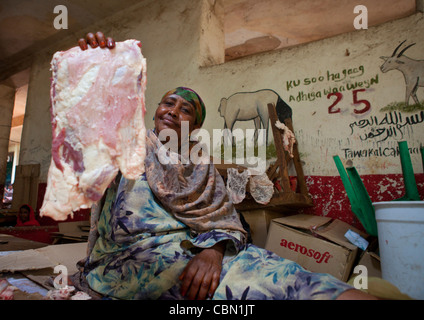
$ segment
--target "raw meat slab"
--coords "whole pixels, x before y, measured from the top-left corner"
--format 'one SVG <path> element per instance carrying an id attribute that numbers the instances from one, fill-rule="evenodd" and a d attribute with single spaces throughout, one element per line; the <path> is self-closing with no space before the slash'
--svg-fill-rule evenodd
<path id="1" fill-rule="evenodd" d="M 144 173 L 145 143 L 146 132 L 144 123 L 145 105 L 144 93 L 146 86 L 146 61 L 141 52 L 139 40 L 129 40 L 116 43 L 115 49 L 90 48 L 84 51 L 77 47 L 54 54 L 51 64 L 52 75 L 51 94 L 52 140 L 52 157 L 48 175 L 47 188 L 40 214 L 58 220 L 65 220 L 77 210 L 89 207 L 101 198 L 109 184 L 116 176 L 119 170 L 127 179 L 135 179 Z"/>

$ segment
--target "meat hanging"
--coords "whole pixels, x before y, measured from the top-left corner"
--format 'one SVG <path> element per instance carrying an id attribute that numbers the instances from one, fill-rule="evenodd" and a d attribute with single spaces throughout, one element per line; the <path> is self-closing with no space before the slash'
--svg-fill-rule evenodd
<path id="1" fill-rule="evenodd" d="M 84 51 L 77 47 L 55 53 L 51 62 L 52 80 L 50 92 L 51 98 L 52 146 L 51 162 L 48 173 L 47 187 L 40 213 L 41 216 L 48 216 L 56 220 L 66 220 L 69 215 L 73 216 L 73 212 L 84 208 L 88 208 L 102 197 L 107 187 L 120 170 L 125 178 L 135 179 L 144 173 L 145 143 L 146 130 L 144 126 L 146 77 L 146 61 L 141 52 L 139 40 L 127 40 L 122 42 L 117 42 L 114 49 L 90 48 Z"/>

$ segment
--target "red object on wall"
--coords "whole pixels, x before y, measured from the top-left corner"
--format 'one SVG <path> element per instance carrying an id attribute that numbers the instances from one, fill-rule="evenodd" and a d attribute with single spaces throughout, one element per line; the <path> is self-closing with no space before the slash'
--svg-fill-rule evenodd
<path id="1" fill-rule="evenodd" d="M 341 220 L 363 231 L 365 230 L 362 225 L 351 210 L 351 206 L 340 176 L 309 176 L 305 177 L 309 192 L 314 203 L 314 207 L 302 210 L 302 213 L 314 214 L 320 216 L 325 216 Z M 401 197 L 405 194 L 404 182 L 402 174 L 390 174 L 386 175 L 360 175 L 364 185 L 367 190 L 372 202 L 392 201 Z M 424 200 L 424 174 L 415 174 L 416 181 L 420 198 Z"/>

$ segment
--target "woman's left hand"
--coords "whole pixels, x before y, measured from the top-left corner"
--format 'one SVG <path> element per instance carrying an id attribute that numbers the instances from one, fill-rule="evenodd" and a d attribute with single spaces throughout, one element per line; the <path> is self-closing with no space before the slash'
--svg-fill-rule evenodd
<path id="1" fill-rule="evenodd" d="M 225 242 L 220 242 L 214 246 L 203 250 L 191 259 L 182 273 L 179 278 L 182 282 L 181 291 L 182 295 L 191 300 L 197 299 L 202 300 L 208 297 L 212 297 L 219 284 L 220 277 L 222 266 L 222 261 L 225 249 Z"/>

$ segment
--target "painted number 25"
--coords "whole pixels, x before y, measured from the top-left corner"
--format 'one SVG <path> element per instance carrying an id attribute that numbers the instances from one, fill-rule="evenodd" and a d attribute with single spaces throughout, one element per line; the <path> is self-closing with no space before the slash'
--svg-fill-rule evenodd
<path id="1" fill-rule="evenodd" d="M 353 97 L 353 104 L 356 106 L 363 104 L 364 106 L 365 104 L 364 108 L 360 109 L 354 109 L 354 113 L 357 114 L 361 114 L 366 112 L 370 110 L 371 109 L 371 105 L 369 101 L 362 99 L 358 99 L 358 92 L 364 92 L 367 90 L 365 89 L 358 89 L 352 91 Z M 342 100 L 343 96 L 343 94 L 339 92 L 334 92 L 336 93 L 331 93 L 327 95 L 328 100 L 329 99 L 335 95 L 336 99 L 330 107 L 329 105 L 328 112 L 329 114 L 340 113 L 342 109 L 338 108 L 335 108 L 338 103 Z"/>

